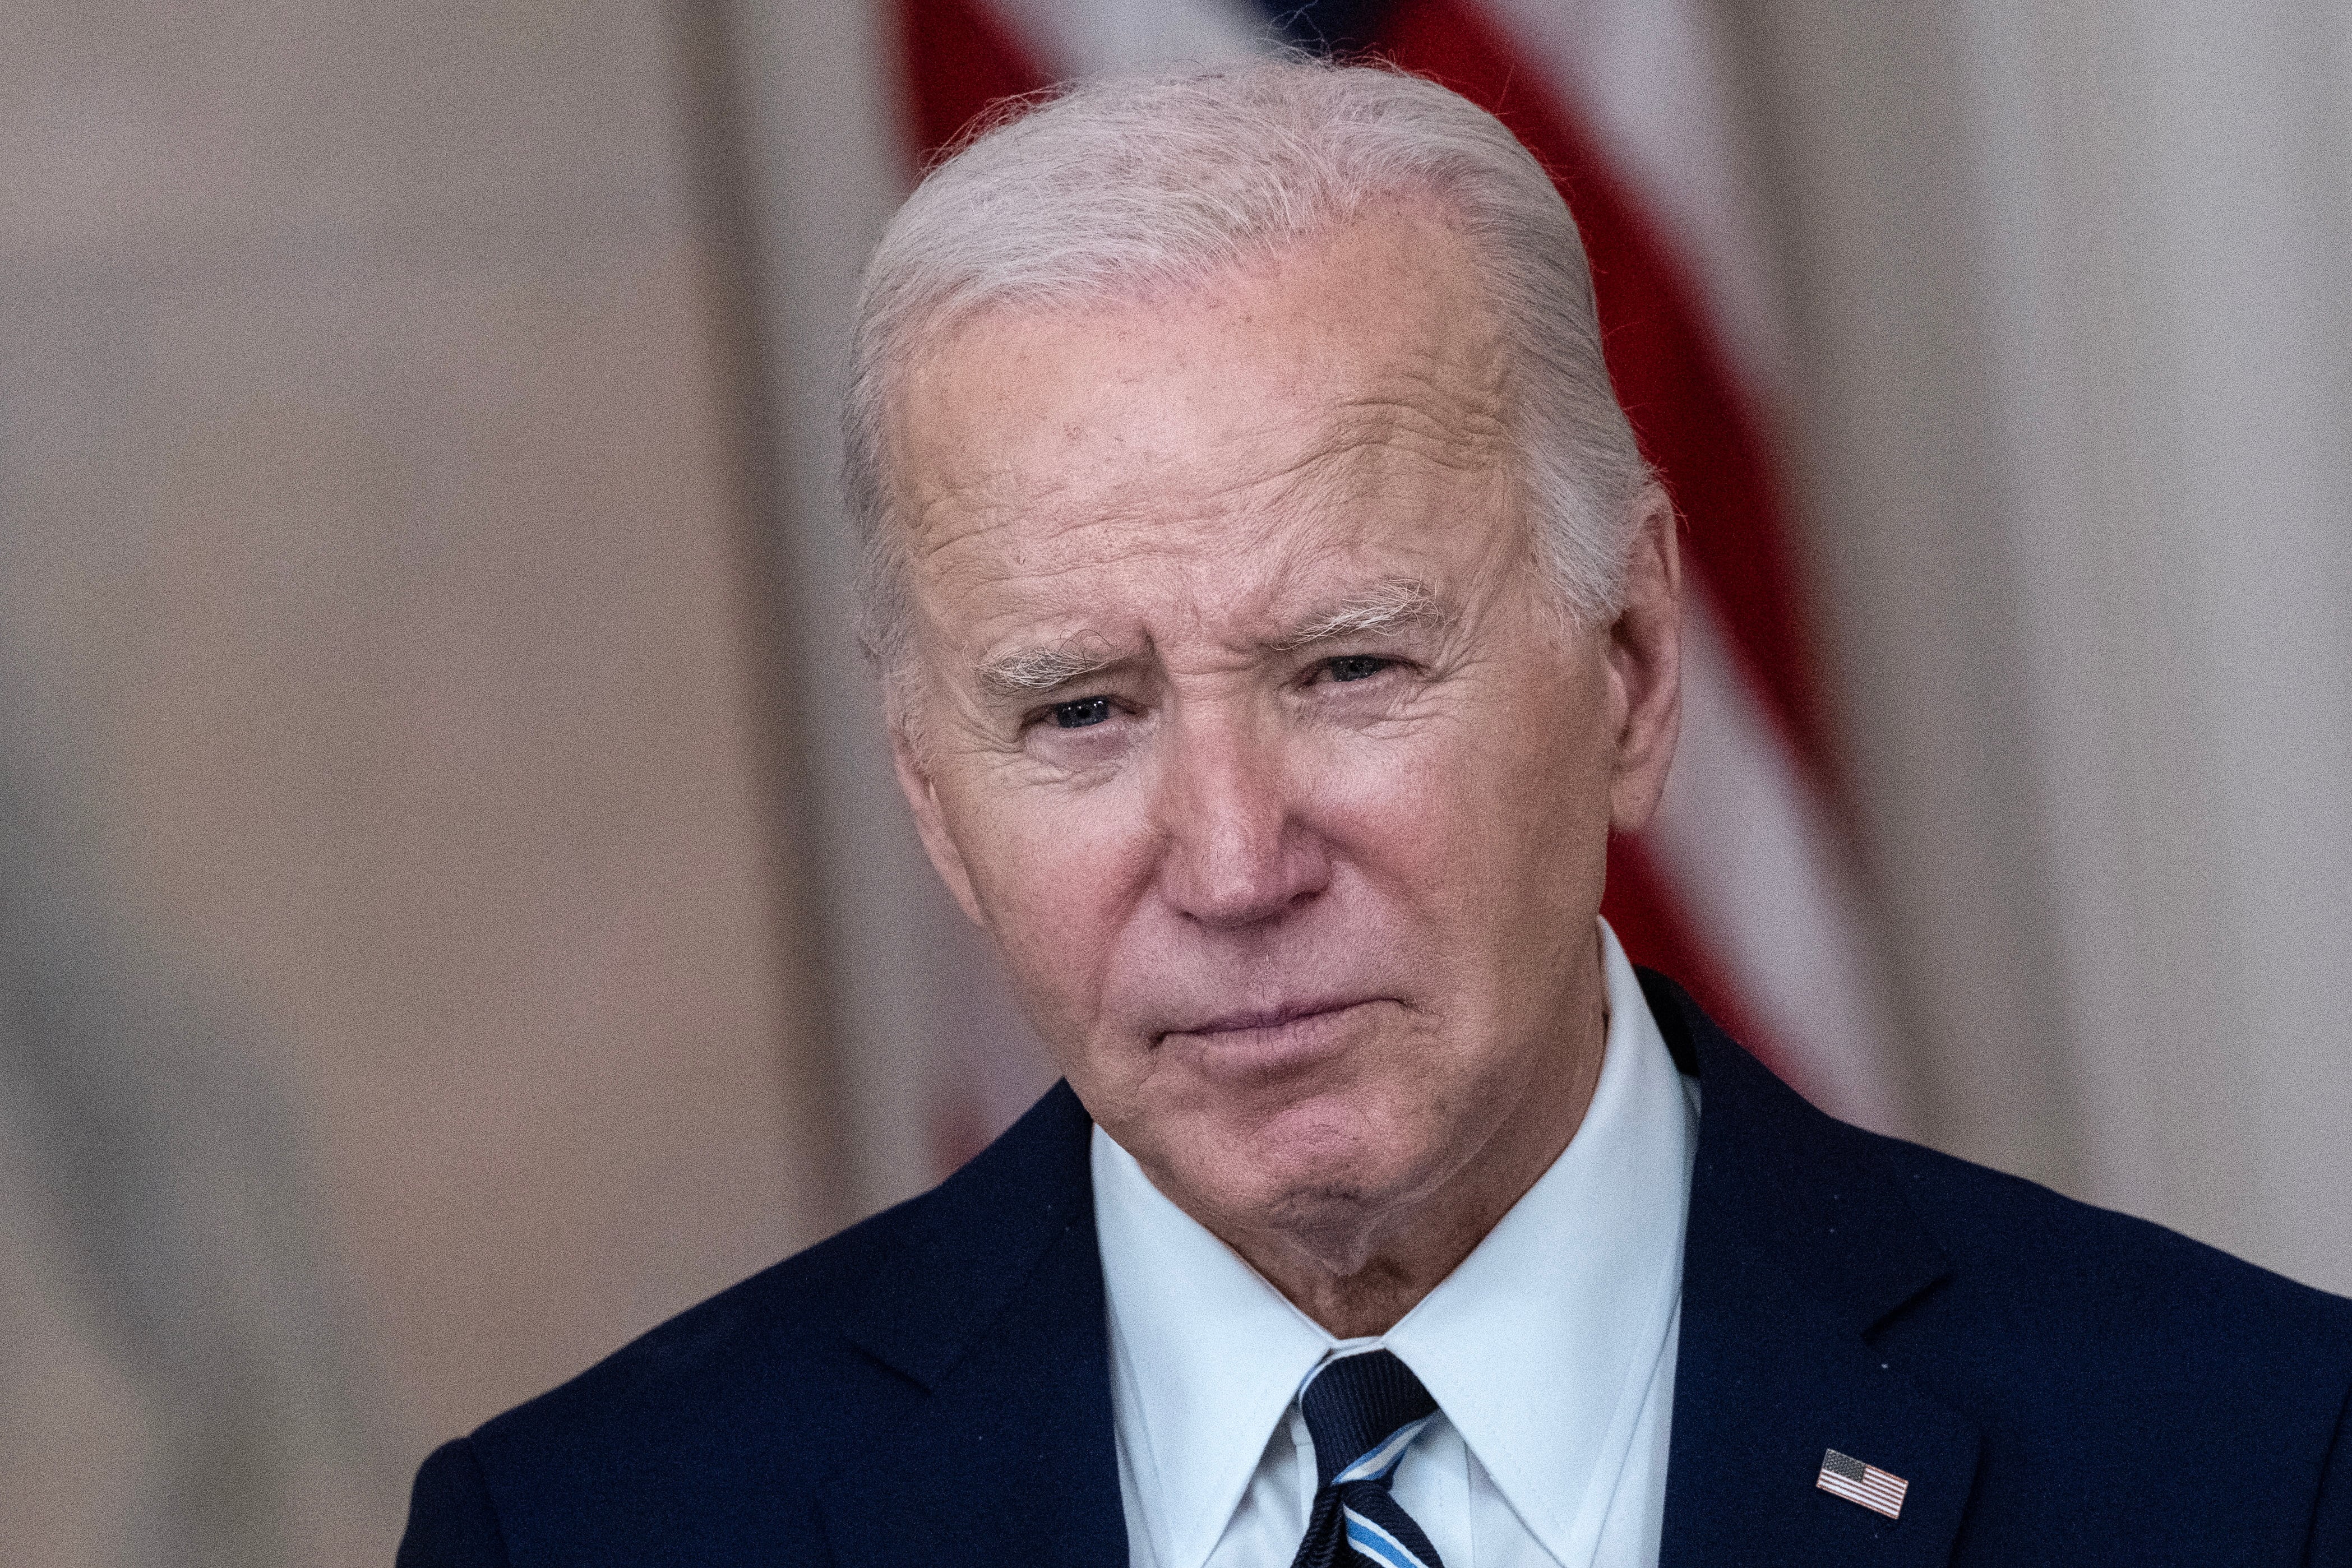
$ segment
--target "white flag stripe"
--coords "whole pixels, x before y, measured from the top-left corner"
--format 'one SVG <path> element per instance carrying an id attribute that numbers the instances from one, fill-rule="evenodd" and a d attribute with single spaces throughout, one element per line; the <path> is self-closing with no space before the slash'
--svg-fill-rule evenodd
<path id="1" fill-rule="evenodd" d="M 1733 658 L 1703 591 L 1690 594 L 1685 620 L 1682 737 L 1664 799 L 1643 840 L 1698 940 L 1722 967 L 1736 993 L 1783 1054 L 1780 1065 L 1799 1090 L 1832 1113 L 1886 1134 L 1905 1131 L 1901 1106 L 1884 1065 L 1890 1033 L 1866 936 L 1856 915 L 1863 905 L 1835 825 Z"/>

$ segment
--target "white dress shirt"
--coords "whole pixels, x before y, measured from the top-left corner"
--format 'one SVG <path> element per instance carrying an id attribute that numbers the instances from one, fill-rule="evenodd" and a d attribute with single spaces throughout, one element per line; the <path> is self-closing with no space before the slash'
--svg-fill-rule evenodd
<path id="1" fill-rule="evenodd" d="M 1697 1115 L 1696 1086 L 1681 1081 L 1622 948 L 1604 923 L 1601 933 L 1609 1014 L 1602 1071 L 1585 1117 L 1566 1150 L 1457 1268 L 1381 1339 L 1337 1342 L 1155 1187 L 1130 1155 L 1097 1127 L 1090 1166 L 1108 1298 L 1113 1405 L 1122 1497 L 1134 1568 L 1288 1568 L 1304 1533 L 1318 1476 L 1297 1394 L 1309 1374 L 1336 1352 L 1384 1344 L 1416 1374 L 1440 1407 L 1397 1469 L 1393 1491 L 1450 1568 L 1651 1568 L 1657 1561 L 1664 1496 L 1684 1231 Z"/>

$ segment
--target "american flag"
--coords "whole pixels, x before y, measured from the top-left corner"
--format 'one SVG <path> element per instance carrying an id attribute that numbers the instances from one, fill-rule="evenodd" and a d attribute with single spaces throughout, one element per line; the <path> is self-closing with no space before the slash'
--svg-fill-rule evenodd
<path id="1" fill-rule="evenodd" d="M 1890 1519 L 1898 1519 L 1909 1482 L 1832 1448 L 1826 1450 L 1817 1479 L 1818 1488 L 1870 1509 Z"/>
<path id="2" fill-rule="evenodd" d="M 1785 346 L 1715 9 L 1699 0 L 881 0 L 896 8 L 908 152 L 922 159 L 950 141 L 992 99 L 1054 81 L 1171 62 L 1248 57 L 1275 37 L 1363 52 L 1445 82 L 1500 114 L 1553 171 L 1577 217 L 1593 264 L 1610 366 L 1637 432 L 1688 521 L 1684 731 L 1664 801 L 1648 831 L 1612 845 L 1605 913 L 1632 956 L 1676 976 L 1752 1050 L 1827 1110 L 1882 1131 L 1903 1132 L 1868 901 L 1851 863 L 1841 797 L 1811 662 L 1809 623 L 1775 430 L 1790 392 Z M 954 1138 L 953 1166 L 977 1144 Z"/>

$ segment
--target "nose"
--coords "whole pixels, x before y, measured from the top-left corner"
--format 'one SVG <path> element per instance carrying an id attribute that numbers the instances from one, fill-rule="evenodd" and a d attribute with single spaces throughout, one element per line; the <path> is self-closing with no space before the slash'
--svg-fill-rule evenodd
<path id="1" fill-rule="evenodd" d="M 1240 717 L 1218 717 L 1181 724 L 1162 762 L 1159 810 L 1163 850 L 1159 879 L 1160 894 L 1176 913 L 1207 926 L 1232 930 L 1273 920 L 1325 890 L 1331 875 L 1328 848 L 1303 820 L 1280 737 Z"/>

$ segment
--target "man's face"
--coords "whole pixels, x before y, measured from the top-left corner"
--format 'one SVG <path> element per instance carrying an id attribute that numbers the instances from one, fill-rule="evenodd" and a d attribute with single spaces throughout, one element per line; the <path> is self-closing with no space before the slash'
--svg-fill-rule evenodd
<path id="1" fill-rule="evenodd" d="M 1036 1024 L 1087 1108 L 1178 1203 L 1221 1232 L 1353 1225 L 1459 1180 L 1495 1138 L 1575 1089 L 1601 1009 L 1593 927 L 1611 816 L 1645 813 L 1657 784 L 1625 758 L 1630 696 L 1612 628 L 1570 625 L 1535 560 L 1526 499 L 1509 454 L 1505 359 L 1461 242 L 1440 225 L 1399 210 L 1357 223 L 1266 267 L 1145 305 L 982 316 L 909 370 L 896 412 L 891 472 L 912 547 L 913 655 L 899 732 L 902 776 L 941 874 L 998 944 Z"/>

